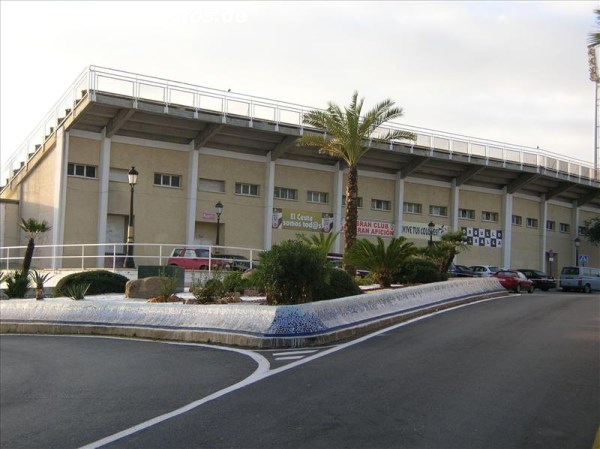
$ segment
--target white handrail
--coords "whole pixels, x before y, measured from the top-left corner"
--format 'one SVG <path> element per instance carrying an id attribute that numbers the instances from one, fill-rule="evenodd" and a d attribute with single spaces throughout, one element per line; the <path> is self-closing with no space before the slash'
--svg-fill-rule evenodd
<path id="1" fill-rule="evenodd" d="M 85 269 L 97 269 L 101 268 L 110 269 L 114 271 L 122 267 L 126 254 L 117 252 L 117 247 L 126 247 L 127 243 L 107 243 L 103 244 L 74 244 L 52 245 L 36 245 L 34 256 L 32 260 L 32 267 L 50 269 L 57 266 Z M 256 262 L 255 257 L 264 250 L 254 248 L 204 245 L 168 244 L 133 243 L 134 251 L 133 257 L 136 265 L 152 264 L 166 265 L 171 253 L 174 248 L 205 249 L 209 251 L 208 263 L 209 273 L 212 269 L 212 260 L 224 260 L 248 263 L 251 269 Z M 27 246 L 9 246 L 0 248 L 0 270 L 13 270 L 20 269 Z M 230 254 L 243 257 L 249 255 L 247 259 L 224 257 Z M 73 254 L 63 254 L 71 249 Z M 99 253 L 104 247 L 104 254 Z M 163 249 L 167 249 L 166 253 Z"/>

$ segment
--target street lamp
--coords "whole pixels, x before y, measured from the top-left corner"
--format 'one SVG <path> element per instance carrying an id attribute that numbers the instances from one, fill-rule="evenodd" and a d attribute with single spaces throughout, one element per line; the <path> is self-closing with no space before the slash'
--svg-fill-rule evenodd
<path id="1" fill-rule="evenodd" d="M 599 68 L 598 65 L 598 60 L 596 56 L 596 51 L 599 46 L 592 43 L 588 47 L 588 58 L 590 73 L 590 80 L 595 83 L 595 110 L 594 143 L 594 179 L 598 180 L 600 175 L 599 168 L 599 147 L 598 143 L 599 133 L 599 125 L 600 127 L 599 119 L 600 97 L 599 93 L 600 87 L 600 79 L 598 75 Z"/>
<path id="2" fill-rule="evenodd" d="M 133 166 L 132 166 L 128 173 L 128 180 L 130 187 L 130 207 L 128 223 L 127 241 L 127 245 L 126 256 L 123 267 L 126 268 L 135 268 L 135 264 L 133 258 L 134 229 L 134 217 L 133 213 L 134 201 L 134 188 L 137 182 L 138 173 Z"/>
<path id="3" fill-rule="evenodd" d="M 579 237 L 576 237 L 574 240 L 575 247 L 576 253 L 575 252 L 576 263 L 577 268 L 579 265 L 579 253 L 580 241 Z"/>
<path id="4" fill-rule="evenodd" d="M 220 246 L 220 217 L 223 211 L 223 204 L 219 201 L 215 206 L 216 210 L 217 220 L 217 227 L 216 242 L 216 246 Z"/>
<path id="5" fill-rule="evenodd" d="M 428 225 L 430 239 L 429 240 L 429 245 L 430 247 L 433 246 L 433 234 L 435 226 L 435 225 L 431 220 Z"/>

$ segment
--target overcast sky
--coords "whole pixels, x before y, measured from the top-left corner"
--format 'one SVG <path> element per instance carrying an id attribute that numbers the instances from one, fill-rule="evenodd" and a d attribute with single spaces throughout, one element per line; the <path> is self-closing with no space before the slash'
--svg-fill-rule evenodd
<path id="1" fill-rule="evenodd" d="M 97 65 L 225 90 L 322 108 L 330 101 L 346 105 L 356 88 L 368 106 L 385 98 L 391 98 L 406 111 L 400 123 L 543 149 L 592 163 L 594 151 L 594 85 L 589 79 L 586 37 L 595 27 L 593 10 L 600 5 L 597 1 L 509 2 L 201 2 L 0 2 L 1 32 L 1 130 L 0 159 L 6 161 L 86 66 Z"/>

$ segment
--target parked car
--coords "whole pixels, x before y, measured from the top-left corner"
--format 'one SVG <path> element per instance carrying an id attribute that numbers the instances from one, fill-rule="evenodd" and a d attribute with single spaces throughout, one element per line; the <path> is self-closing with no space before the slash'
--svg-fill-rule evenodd
<path id="1" fill-rule="evenodd" d="M 493 278 L 494 277 L 498 278 L 502 286 L 508 290 L 511 290 L 519 294 L 522 290 L 526 290 L 529 293 L 533 293 L 534 289 L 533 282 L 527 278 L 524 274 L 518 271 L 512 270 L 501 270 L 493 274 Z"/>
<path id="2" fill-rule="evenodd" d="M 473 270 L 467 266 L 451 264 L 451 265 L 448 271 L 448 275 L 451 277 L 473 277 Z"/>
<path id="3" fill-rule="evenodd" d="M 569 291 L 571 290 L 582 291 L 586 293 L 590 293 L 594 290 L 600 290 L 600 269 L 598 268 L 574 266 L 566 266 L 562 268 L 560 278 L 560 285 L 563 291 Z"/>
<path id="4" fill-rule="evenodd" d="M 475 277 L 489 277 L 496 273 L 496 272 L 500 271 L 500 268 L 496 266 L 484 265 L 475 265 L 468 267 L 472 270 L 474 278 Z"/>
<path id="5" fill-rule="evenodd" d="M 552 276 L 545 273 L 539 270 L 529 269 L 520 269 L 516 270 L 519 271 L 525 275 L 529 279 L 533 282 L 534 288 L 540 289 L 543 291 L 547 291 L 552 288 L 556 288 L 556 280 Z"/>
<path id="6" fill-rule="evenodd" d="M 190 248 L 180 247 L 174 249 L 166 264 L 169 265 L 174 265 L 193 270 L 206 270 L 210 267 L 212 269 L 224 269 L 227 264 L 227 261 L 217 258 L 217 256 L 213 254 L 211 258 L 209 249 L 205 248 Z"/>
<path id="7" fill-rule="evenodd" d="M 328 262 L 329 262 L 336 268 L 343 269 L 343 255 L 339 253 L 328 253 L 327 258 Z M 356 269 L 356 275 L 362 278 L 368 275 L 370 271 L 361 269 Z"/>

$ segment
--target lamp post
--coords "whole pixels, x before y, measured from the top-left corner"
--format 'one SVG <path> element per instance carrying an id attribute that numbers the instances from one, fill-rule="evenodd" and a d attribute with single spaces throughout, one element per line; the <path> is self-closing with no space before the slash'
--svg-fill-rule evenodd
<path id="1" fill-rule="evenodd" d="M 216 242 L 216 246 L 220 246 L 220 217 L 222 213 L 223 209 L 223 204 L 219 201 L 215 206 L 216 210 L 217 220 L 217 227 Z"/>
<path id="2" fill-rule="evenodd" d="M 430 237 L 429 241 L 429 245 L 430 247 L 433 246 L 433 234 L 435 226 L 435 225 L 431 220 L 428 225 L 429 233 L 429 237 Z"/>
<path id="3" fill-rule="evenodd" d="M 593 178 L 598 180 L 600 176 L 599 165 L 599 147 L 598 142 L 600 125 L 599 120 L 600 97 L 599 93 L 600 87 L 600 79 L 598 75 L 598 60 L 596 57 L 596 51 L 599 46 L 592 43 L 588 47 L 588 58 L 590 73 L 590 80 L 595 83 L 595 103 L 594 136 L 594 173 Z"/>
<path id="4" fill-rule="evenodd" d="M 580 241 L 579 237 L 574 238 L 575 250 L 576 265 L 578 268 L 579 264 L 579 251 Z"/>
<path id="5" fill-rule="evenodd" d="M 133 213 L 134 201 L 134 189 L 137 182 L 138 173 L 133 166 L 132 166 L 128 173 L 128 180 L 130 187 L 130 207 L 128 223 L 127 242 L 126 256 L 123 267 L 126 268 L 135 268 L 135 264 L 133 258 L 134 229 L 134 217 Z"/>

